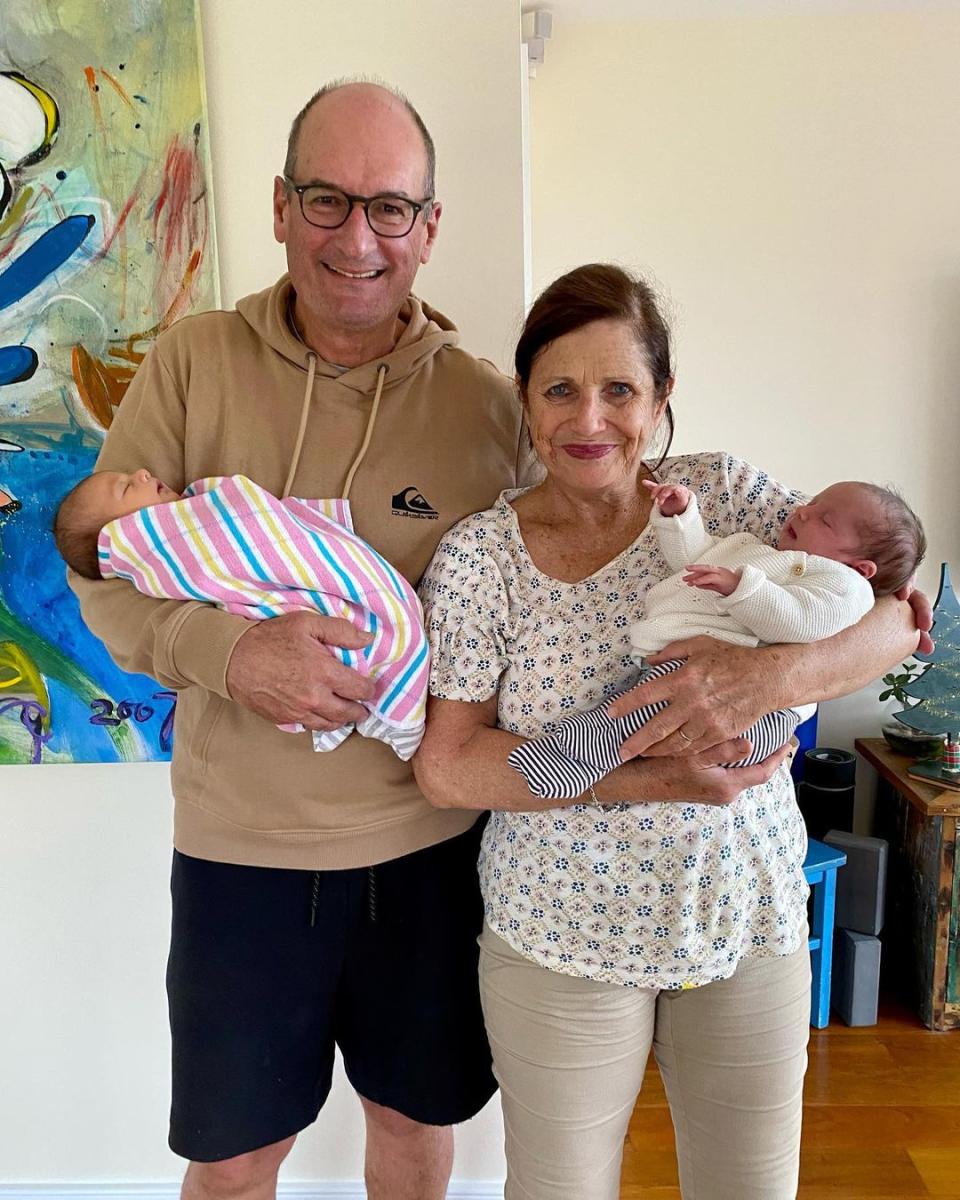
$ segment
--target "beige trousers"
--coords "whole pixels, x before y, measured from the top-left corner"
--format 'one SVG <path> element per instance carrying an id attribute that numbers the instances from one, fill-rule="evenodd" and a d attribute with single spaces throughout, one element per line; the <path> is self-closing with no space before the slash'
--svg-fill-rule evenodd
<path id="1" fill-rule="evenodd" d="M 630 988 L 558 974 L 523 958 L 485 925 L 481 938 L 480 978 L 484 1013 L 503 1105 L 507 1165 L 506 1200 L 617 1200 L 624 1140 L 652 1045 L 665 1085 L 675 1131 L 681 1190 L 684 1200 L 794 1200 L 797 1191 L 803 1087 L 810 1015 L 810 963 L 806 945 L 788 957 L 744 960 L 732 978 L 681 992 Z"/>

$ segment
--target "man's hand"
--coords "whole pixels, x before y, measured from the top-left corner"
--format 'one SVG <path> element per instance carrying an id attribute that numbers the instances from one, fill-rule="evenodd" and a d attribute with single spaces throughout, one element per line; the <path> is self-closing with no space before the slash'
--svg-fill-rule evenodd
<path id="1" fill-rule="evenodd" d="M 730 596 L 735 591 L 741 580 L 741 572 L 718 566 L 703 564 L 691 564 L 686 568 L 686 572 L 683 576 L 683 582 L 691 586 L 706 590 L 713 591 L 723 596 Z"/>
<path id="2" fill-rule="evenodd" d="M 927 596 L 915 588 L 912 580 L 895 593 L 896 599 L 909 602 L 913 612 L 916 628 L 920 633 L 920 637 L 916 652 L 923 654 L 929 654 L 933 651 L 935 644 L 929 633 L 933 622 L 931 605 Z"/>
<path id="3" fill-rule="evenodd" d="M 360 649 L 371 643 L 372 635 L 359 630 L 348 621 L 305 611 L 286 614 L 251 624 L 234 647 L 225 676 L 231 698 L 275 724 L 301 724 L 311 730 L 329 731 L 364 718 L 368 711 L 356 702 L 373 698 L 374 685 L 367 677 L 341 663 L 332 652 L 335 648 Z"/>
<path id="4" fill-rule="evenodd" d="M 650 720 L 620 747 L 624 760 L 637 755 L 656 756 L 695 755 L 739 735 L 765 713 L 780 706 L 772 664 L 768 665 L 765 651 L 737 646 L 704 635 L 671 643 L 660 652 L 647 658 L 651 664 L 679 658 L 687 659 L 679 670 L 642 684 L 610 705 L 606 713 L 615 718 L 646 704 L 667 700 L 668 707 Z"/>
<path id="5" fill-rule="evenodd" d="M 732 803 L 743 790 L 766 782 L 787 759 L 792 751 L 789 744 L 779 749 L 760 763 L 745 767 L 728 767 L 724 765 L 742 760 L 750 751 L 750 742 L 743 738 L 735 738 L 700 753 L 677 758 L 647 759 L 634 765 L 643 781 L 644 800 L 674 802 L 681 801 L 722 806 Z"/>
<path id="6" fill-rule="evenodd" d="M 654 503 L 661 514 L 667 517 L 676 516 L 685 512 L 690 502 L 691 492 L 685 485 L 661 484 L 648 480 L 641 480 L 642 484 L 650 493 Z"/>

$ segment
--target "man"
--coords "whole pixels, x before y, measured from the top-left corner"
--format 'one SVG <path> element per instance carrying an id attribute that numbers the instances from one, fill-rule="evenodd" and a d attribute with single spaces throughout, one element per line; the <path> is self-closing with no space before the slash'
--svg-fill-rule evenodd
<path id="1" fill-rule="evenodd" d="M 189 1160 L 183 1200 L 262 1200 L 275 1195 L 277 1171 L 299 1131 L 314 1120 L 329 1091 L 335 1043 L 365 1111 L 367 1195 L 380 1200 L 430 1200 L 444 1196 L 452 1162 L 452 1125 L 475 1114 L 495 1091 L 476 987 L 476 939 L 482 918 L 475 869 L 479 832 L 470 813 L 431 809 L 414 784 L 411 770 L 379 742 L 353 736 L 331 753 L 314 753 L 310 736 L 280 733 L 278 723 L 328 731 L 361 718 L 370 683 L 335 659 L 331 647 L 362 648 L 367 638 L 345 622 L 302 612 L 253 624 L 198 603 L 147 599 L 122 582 L 72 579 L 85 619 L 123 667 L 149 674 L 179 691 L 172 776 L 176 806 L 168 992 L 173 1043 L 172 1149 Z M 459 350 L 453 325 L 409 294 L 418 268 L 430 258 L 442 211 L 434 197 L 433 144 L 421 120 L 405 99 L 371 83 L 346 83 L 325 87 L 303 108 L 292 129 L 284 175 L 274 180 L 274 235 L 286 248 L 289 275 L 231 312 L 191 316 L 160 338 L 138 372 L 105 442 L 98 467 L 128 471 L 143 465 L 176 490 L 205 475 L 244 473 L 272 492 L 308 497 L 349 496 L 356 531 L 415 583 L 444 532 L 464 515 L 490 505 L 501 489 L 531 482 L 529 453 L 512 387 L 494 369 Z"/>

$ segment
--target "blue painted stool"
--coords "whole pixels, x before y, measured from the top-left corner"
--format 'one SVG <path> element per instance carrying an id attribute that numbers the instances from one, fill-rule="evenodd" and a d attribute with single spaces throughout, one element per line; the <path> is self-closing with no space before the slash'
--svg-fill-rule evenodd
<path id="1" fill-rule="evenodd" d="M 812 981 L 811 988 L 811 1025 L 817 1028 L 824 1028 L 829 1022 L 833 942 L 837 870 L 847 862 L 845 853 L 811 838 L 803 867 L 804 875 L 813 892 L 813 914 L 808 945 L 811 956 Z"/>

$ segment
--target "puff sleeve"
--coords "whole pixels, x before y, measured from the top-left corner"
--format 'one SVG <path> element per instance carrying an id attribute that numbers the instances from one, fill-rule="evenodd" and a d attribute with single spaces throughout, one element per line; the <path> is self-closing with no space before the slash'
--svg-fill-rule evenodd
<path id="1" fill-rule="evenodd" d="M 422 580 L 419 591 L 432 658 L 429 692 L 438 698 L 474 702 L 484 702 L 497 692 L 500 678 L 508 664 L 506 651 L 509 611 L 507 591 L 501 571 L 484 546 L 488 533 L 484 512 L 467 518 L 451 529 L 442 540 Z"/>

